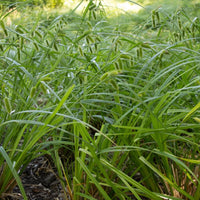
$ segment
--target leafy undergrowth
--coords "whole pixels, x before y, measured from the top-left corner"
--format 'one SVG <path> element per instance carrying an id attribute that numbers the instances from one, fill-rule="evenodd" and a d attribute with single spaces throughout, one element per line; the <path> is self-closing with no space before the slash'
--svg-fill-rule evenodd
<path id="1" fill-rule="evenodd" d="M 19 19 L 9 24 L 7 20 L 9 16 L 8 12 L 4 12 L 1 16 L 0 43 L 0 99 L 1 103 L 0 112 L 0 197 L 11 192 L 17 183 L 25 200 L 27 199 L 20 176 L 32 160 L 43 155 L 50 155 L 57 169 L 58 175 L 66 197 L 74 200 L 83 199 L 151 199 L 155 200 L 166 199 L 181 199 L 200 200 L 199 162 L 200 106 L 200 18 L 189 15 L 187 9 L 182 8 L 175 11 L 167 11 L 163 8 L 158 8 L 149 13 L 149 17 L 140 23 L 126 24 L 114 24 L 106 17 L 106 13 L 100 1 L 94 1 L 90 0 L 80 16 L 75 14 L 77 7 L 69 13 L 56 16 L 45 17 L 42 12 L 27 11 L 19 15 Z M 9 12 L 19 12 L 17 7 Z"/>

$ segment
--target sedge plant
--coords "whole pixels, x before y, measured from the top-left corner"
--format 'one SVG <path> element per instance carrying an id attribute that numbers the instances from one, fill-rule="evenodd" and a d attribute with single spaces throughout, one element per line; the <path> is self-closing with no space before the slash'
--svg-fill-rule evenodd
<path id="1" fill-rule="evenodd" d="M 18 184 L 25 200 L 27 198 L 19 177 L 33 158 L 47 154 L 51 155 L 58 172 L 58 176 L 67 199 L 139 199 L 183 199 L 196 200 L 200 199 L 199 172 L 199 129 L 200 114 L 199 94 L 200 82 L 199 49 L 200 21 L 198 17 L 189 15 L 187 9 L 168 11 L 162 8 L 152 10 L 142 24 L 132 23 L 124 30 L 122 24 L 114 24 L 107 18 L 106 13 L 101 1 L 89 0 L 80 17 L 75 14 L 76 9 L 85 1 L 80 2 L 70 13 L 47 18 L 41 13 L 34 15 L 35 19 L 32 23 L 24 18 L 21 22 L 16 19 L 16 25 L 6 25 L 6 13 L 1 16 L 1 59 L 0 78 L 1 90 L 0 139 L 1 143 L 0 152 L 0 196 L 4 197 Z"/>

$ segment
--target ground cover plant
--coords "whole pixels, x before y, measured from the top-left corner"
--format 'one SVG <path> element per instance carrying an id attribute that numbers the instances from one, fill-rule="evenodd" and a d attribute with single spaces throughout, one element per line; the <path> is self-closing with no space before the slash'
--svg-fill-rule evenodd
<path id="1" fill-rule="evenodd" d="M 68 14 L 58 14 L 46 15 L 40 10 L 32 11 L 20 6 L 13 9 L 2 11 L 0 21 L 0 60 L 0 99 L 1 103 L 0 112 L 0 198 L 4 198 L 18 184 L 24 199 L 28 199 L 21 182 L 20 176 L 32 160 L 43 155 L 49 155 L 57 169 L 58 178 L 63 188 L 66 199 L 139 199 L 183 199 L 196 200 L 200 199 L 199 159 L 200 121 L 200 20 L 196 14 L 184 7 L 174 10 L 167 10 L 162 7 L 156 7 L 142 20 L 138 23 L 130 20 L 128 25 L 112 18 L 108 19 L 107 14 L 101 1 L 89 0 L 81 15 L 75 13 L 76 9 L 85 1 L 81 1 Z M 15 12 L 18 18 L 10 22 L 7 18 Z"/>

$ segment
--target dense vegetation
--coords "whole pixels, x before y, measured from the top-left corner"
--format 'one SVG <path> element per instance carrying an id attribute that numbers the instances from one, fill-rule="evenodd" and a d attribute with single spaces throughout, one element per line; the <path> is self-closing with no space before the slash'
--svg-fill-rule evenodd
<path id="1" fill-rule="evenodd" d="M 175 10 L 167 10 L 161 7 L 151 11 L 147 10 L 141 11 L 138 21 L 133 21 L 133 17 L 117 19 L 108 19 L 105 10 L 100 1 L 90 0 L 80 16 L 75 13 L 77 7 L 67 14 L 57 15 L 47 15 L 42 12 L 29 10 L 19 6 L 12 10 L 2 12 L 0 24 L 0 102 L 0 198 L 11 192 L 14 186 L 18 183 L 25 200 L 27 198 L 19 177 L 30 161 L 39 156 L 47 154 L 51 156 L 58 171 L 63 188 L 67 196 L 74 200 L 85 199 L 151 199 L 155 200 L 168 199 L 179 199 L 200 200 L 200 194 L 199 162 L 200 120 L 200 19 L 196 17 L 195 12 L 182 8 Z M 10 22 L 9 17 L 14 13 L 18 17 Z"/>
<path id="2" fill-rule="evenodd" d="M 64 0 L 1 0 L 0 9 L 7 7 L 5 6 L 13 7 L 17 5 L 24 5 L 29 7 L 36 6 L 36 5 L 41 7 L 45 6 L 52 7 L 54 7 L 52 8 L 62 6 L 64 4 Z"/>

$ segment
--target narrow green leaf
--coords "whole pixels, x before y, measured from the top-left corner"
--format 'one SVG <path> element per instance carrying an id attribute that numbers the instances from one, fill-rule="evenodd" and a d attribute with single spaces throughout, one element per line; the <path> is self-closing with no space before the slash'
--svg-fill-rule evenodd
<path id="1" fill-rule="evenodd" d="M 200 102 L 194 107 L 193 107 L 191 111 L 187 114 L 183 120 L 183 122 L 184 122 L 190 118 L 192 114 L 200 108 Z"/>
<path id="2" fill-rule="evenodd" d="M 164 175 L 149 162 L 142 156 L 141 155 L 140 160 L 150 168 L 157 174 L 165 181 L 168 183 L 178 191 L 187 197 L 188 199 L 193 200 L 193 197 L 190 195 L 185 191 L 181 189 L 178 185 L 174 183 L 168 178 Z"/>
<path id="3" fill-rule="evenodd" d="M 13 165 L 13 164 L 8 155 L 2 146 L 0 148 L 0 152 L 6 161 L 16 181 L 19 187 L 23 197 L 25 200 L 29 200 L 28 199 L 27 197 L 21 181 L 19 176 Z"/>
<path id="4" fill-rule="evenodd" d="M 119 177 L 124 179 L 126 181 L 133 185 L 133 186 L 137 188 L 142 192 L 144 193 L 144 196 L 147 196 L 152 199 L 157 200 L 161 200 L 161 198 L 156 195 L 149 190 L 138 182 L 133 179 L 126 174 L 122 171 L 116 168 L 105 160 L 106 159 L 101 159 L 101 162 L 111 170 L 115 172 Z"/>
<path id="5" fill-rule="evenodd" d="M 102 194 L 105 200 L 111 200 L 111 199 L 105 191 L 101 186 L 99 183 L 92 174 L 91 172 L 80 158 L 77 158 L 77 160 L 83 169 L 87 174 L 92 181 L 96 186 L 101 194 Z"/>

